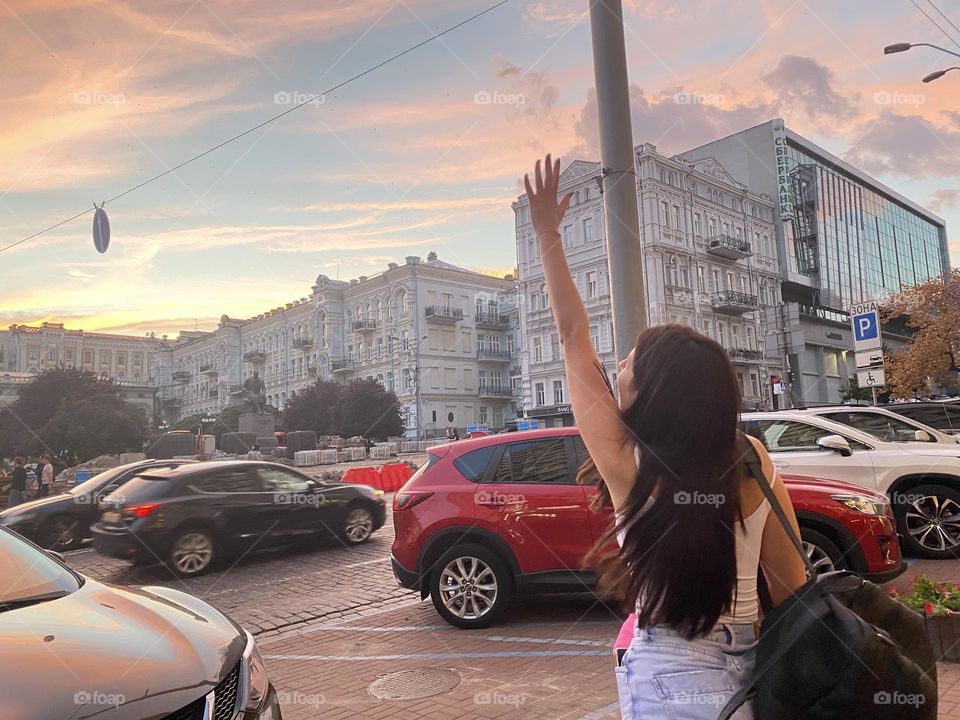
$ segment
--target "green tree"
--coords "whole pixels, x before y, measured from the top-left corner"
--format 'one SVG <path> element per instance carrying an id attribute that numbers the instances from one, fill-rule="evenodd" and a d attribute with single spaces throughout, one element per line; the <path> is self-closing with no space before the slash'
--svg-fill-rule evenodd
<path id="1" fill-rule="evenodd" d="M 403 429 L 398 400 L 395 394 L 386 390 L 382 384 L 372 379 L 357 379 L 342 387 L 337 415 L 339 434 L 345 437 L 360 435 L 371 439 L 385 440 L 390 436 L 402 435 Z"/>
<path id="2" fill-rule="evenodd" d="M 120 387 L 111 381 L 99 378 L 93 372 L 58 368 L 44 371 L 22 389 L 17 400 L 0 415 L 0 455 L 36 455 L 42 452 L 57 454 L 68 452 L 80 461 L 102 454 L 141 450 L 147 431 L 145 418 L 123 400 Z"/>
<path id="3" fill-rule="evenodd" d="M 313 430 L 319 435 L 330 435 L 339 434 L 337 427 L 338 404 L 341 396 L 342 386 L 330 381 L 319 379 L 313 385 L 292 394 L 280 416 L 280 426 L 284 431 L 305 430 Z"/>

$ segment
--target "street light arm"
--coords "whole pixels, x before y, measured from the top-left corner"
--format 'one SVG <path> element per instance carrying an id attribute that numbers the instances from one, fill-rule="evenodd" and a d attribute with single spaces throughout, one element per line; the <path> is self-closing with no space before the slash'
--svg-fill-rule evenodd
<path id="1" fill-rule="evenodd" d="M 960 67 L 955 66 L 942 70 L 936 71 L 925 76 L 921 81 L 925 83 L 929 83 L 940 78 L 948 72 L 952 70 L 956 70 L 960 69 Z"/>
<path id="2" fill-rule="evenodd" d="M 933 48 L 954 56 L 960 58 L 960 53 L 955 52 L 939 46 L 929 43 L 897 43 L 885 46 L 884 48 L 884 54 L 892 54 L 906 51 L 914 47 L 923 46 Z"/>

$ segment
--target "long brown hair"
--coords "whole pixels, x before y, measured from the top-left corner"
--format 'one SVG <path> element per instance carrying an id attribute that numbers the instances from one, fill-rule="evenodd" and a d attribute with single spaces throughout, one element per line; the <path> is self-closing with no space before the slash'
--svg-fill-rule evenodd
<path id="1" fill-rule="evenodd" d="M 632 370 L 636 400 L 620 414 L 640 453 L 636 481 L 616 519 L 585 560 L 600 570 L 600 591 L 635 611 L 641 628 L 664 622 L 690 638 L 706 633 L 730 607 L 736 585 L 735 524 L 741 517 L 738 494 L 740 470 L 736 452 L 737 416 L 740 403 L 739 386 L 725 349 L 713 340 L 684 325 L 661 325 L 643 331 L 637 339 Z M 599 484 L 599 502 L 609 503 L 609 494 L 594 470 L 585 465 L 578 480 Z M 623 539 L 620 552 L 609 552 L 619 531 Z"/>

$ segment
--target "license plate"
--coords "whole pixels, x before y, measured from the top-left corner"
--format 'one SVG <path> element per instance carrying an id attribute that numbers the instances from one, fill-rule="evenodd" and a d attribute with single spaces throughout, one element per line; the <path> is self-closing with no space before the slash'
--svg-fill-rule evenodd
<path id="1" fill-rule="evenodd" d="M 120 524 L 122 516 L 120 512 L 116 511 L 110 511 L 102 513 L 102 519 L 105 523 L 116 524 Z"/>

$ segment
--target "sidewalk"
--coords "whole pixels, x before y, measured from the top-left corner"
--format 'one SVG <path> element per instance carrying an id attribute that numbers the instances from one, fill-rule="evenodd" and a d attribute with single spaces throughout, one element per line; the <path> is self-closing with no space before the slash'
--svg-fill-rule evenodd
<path id="1" fill-rule="evenodd" d="M 310 720 L 319 717 L 347 720 L 461 720 L 496 718 L 543 720 L 616 720 L 620 718 L 610 645 L 620 625 L 610 613 L 588 601 L 550 598 L 521 601 L 509 624 L 472 632 L 455 629 L 439 620 L 430 603 L 407 602 L 400 607 L 367 610 L 339 620 L 313 624 L 293 631 L 262 635 L 259 641 L 272 679 L 280 695 L 285 720 Z M 939 720 L 960 720 L 960 664 L 940 664 Z"/>

